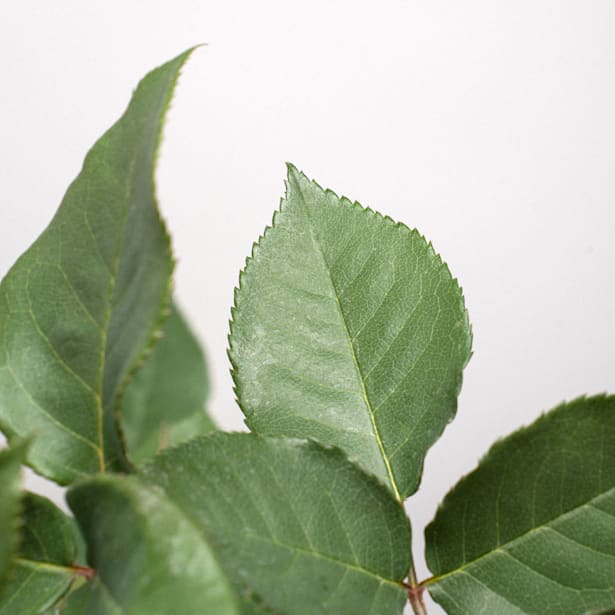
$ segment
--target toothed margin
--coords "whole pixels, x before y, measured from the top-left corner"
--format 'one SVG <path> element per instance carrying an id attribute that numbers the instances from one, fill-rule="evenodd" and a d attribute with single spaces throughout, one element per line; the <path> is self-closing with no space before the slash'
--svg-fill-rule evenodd
<path id="1" fill-rule="evenodd" d="M 458 291 L 459 305 L 464 316 L 463 327 L 468 333 L 466 346 L 460 349 L 467 358 L 460 371 L 452 391 L 451 415 L 447 424 L 441 429 L 436 432 L 431 444 L 427 450 L 440 438 L 446 427 L 457 416 L 458 402 L 458 397 L 461 391 L 463 382 L 463 371 L 472 357 L 473 334 L 468 311 L 465 305 L 463 290 L 457 279 L 453 277 L 447 265 L 433 247 L 417 229 L 411 229 L 406 225 L 361 204 L 357 201 L 352 201 L 343 195 L 339 196 L 332 190 L 323 188 L 314 180 L 310 180 L 304 172 L 299 170 L 291 163 L 287 162 L 287 177 L 284 181 L 285 189 L 285 196 L 280 199 L 279 207 L 274 213 L 272 222 L 252 245 L 250 255 L 246 258 L 244 268 L 240 271 L 238 285 L 233 289 L 234 300 L 229 321 L 229 333 L 227 337 L 227 356 L 231 365 L 230 373 L 234 384 L 233 389 L 235 400 L 245 417 L 244 422 L 247 426 L 248 412 L 241 402 L 240 387 L 237 376 L 238 366 L 234 357 L 233 338 L 235 315 L 238 308 L 239 293 L 246 285 L 246 275 L 261 246 L 262 242 L 275 227 L 278 217 L 283 211 L 288 200 L 290 180 L 294 177 L 306 180 L 321 192 L 337 199 L 335 206 L 344 206 L 367 213 L 370 217 L 393 227 L 410 237 L 417 238 L 425 245 L 427 255 L 435 262 L 437 271 L 443 271 L 449 280 L 454 283 Z M 417 484 L 411 492 L 403 497 L 407 498 L 414 494 L 420 486 L 422 478 L 425 458 L 423 458 L 419 470 Z"/>
<path id="2" fill-rule="evenodd" d="M 122 405 L 126 389 L 151 355 L 157 343 L 164 335 L 164 325 L 171 312 L 171 301 L 174 285 L 173 276 L 177 261 L 173 253 L 171 237 L 166 223 L 160 211 L 155 178 L 166 119 L 175 93 L 177 84 L 185 64 L 198 45 L 185 52 L 179 69 L 175 74 L 166 100 L 164 104 L 164 112 L 159 124 L 154 155 L 152 160 L 151 177 L 152 183 L 151 187 L 156 216 L 163 234 L 169 263 L 168 278 L 168 284 L 161 297 L 159 314 L 150 331 L 148 340 L 133 364 L 118 387 L 113 411 L 116 430 L 123 453 L 130 467 L 134 471 L 136 467 L 131 458 L 121 421 Z M 142 80 L 147 79 L 149 73 Z"/>
<path id="3" fill-rule="evenodd" d="M 143 348 L 138 354 L 133 364 L 118 385 L 110 410 L 113 420 L 113 424 L 118 441 L 119 449 L 113 456 L 106 457 L 105 432 L 105 409 L 99 410 L 100 432 L 100 447 L 96 450 L 103 460 L 99 465 L 99 472 L 118 461 L 129 470 L 134 470 L 134 465 L 128 456 L 127 445 L 121 424 L 121 402 L 126 388 L 136 373 L 151 353 L 162 332 L 163 325 L 168 315 L 173 284 L 172 275 L 176 264 L 172 252 L 170 235 L 159 209 L 154 176 L 157 164 L 165 121 L 182 69 L 190 56 L 201 45 L 197 45 L 180 54 L 171 60 L 147 73 L 139 82 L 132 96 L 148 77 L 169 63 L 179 61 L 179 67 L 169 81 L 168 93 L 164 102 L 162 116 L 158 124 L 151 168 L 152 198 L 162 234 L 163 242 L 166 246 L 169 263 L 168 280 L 167 288 L 162 292 L 158 317 L 153 324 Z M 47 461 L 46 470 L 37 464 L 27 462 L 35 472 L 61 485 L 67 485 L 89 474 L 65 464 L 54 461 Z M 17 260 L 3 279 L 4 284 L 15 267 L 48 231 L 56 220 L 64 204 L 63 200 L 51 221 L 30 246 Z M 111 125 L 87 152 L 78 179 L 89 160 L 98 143 L 122 121 L 131 106 L 132 98 L 119 119 Z M 19 438 L 19 434 L 0 421 L 0 430 L 8 439 Z M 67 471 L 72 478 L 59 478 L 53 474 L 56 467 Z M 106 348 L 104 343 L 101 352 L 103 356 L 100 367 L 104 371 L 106 360 L 105 354 Z M 107 309 L 111 310 L 111 303 Z"/>
<path id="4" fill-rule="evenodd" d="M 472 479 L 473 475 L 480 470 L 483 464 L 491 462 L 493 458 L 497 458 L 503 449 L 519 439 L 525 438 L 527 434 L 541 428 L 543 424 L 548 422 L 557 414 L 564 414 L 574 412 L 580 404 L 600 402 L 615 403 L 615 394 L 601 393 L 591 396 L 584 394 L 568 402 L 564 401 L 548 411 L 543 411 L 534 422 L 524 426 L 509 434 L 500 438 L 493 443 L 485 454 L 483 454 L 475 468 L 461 477 L 458 481 L 448 492 L 438 506 L 432 521 L 425 528 L 424 533 L 427 541 L 428 534 L 439 519 L 441 514 L 446 512 L 452 506 L 451 502 L 459 489 L 463 488 L 468 481 Z M 433 572 L 430 565 L 429 569 Z"/>
<path id="5" fill-rule="evenodd" d="M 169 458 L 169 463 L 173 463 L 172 456 L 176 451 L 193 449 L 198 451 L 202 445 L 207 445 L 210 440 L 218 440 L 223 448 L 225 440 L 246 439 L 293 449 L 311 451 L 317 451 L 350 466 L 353 472 L 361 476 L 362 482 L 380 492 L 385 499 L 399 510 L 400 518 L 406 526 L 408 531 L 408 542 L 410 546 L 412 535 L 410 521 L 405 512 L 403 504 L 396 499 L 389 488 L 376 476 L 363 469 L 360 463 L 338 446 L 324 444 L 312 438 L 292 438 L 265 436 L 257 433 L 247 432 L 224 432 L 220 431 L 195 437 L 187 441 L 162 450 L 140 468 L 139 472 L 143 474 L 143 479 L 148 484 L 165 492 L 164 487 L 152 482 L 147 476 L 150 471 L 154 471 L 158 461 Z M 412 565 L 412 558 L 409 551 L 409 563 L 401 578 L 392 581 L 400 584 L 400 588 L 403 588 L 402 582 L 407 576 Z M 172 496 L 167 496 L 172 500 Z"/>

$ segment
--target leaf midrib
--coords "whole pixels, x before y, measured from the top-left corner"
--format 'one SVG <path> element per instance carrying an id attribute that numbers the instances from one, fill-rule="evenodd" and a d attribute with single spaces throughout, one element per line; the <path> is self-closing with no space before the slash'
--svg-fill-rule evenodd
<path id="1" fill-rule="evenodd" d="M 106 467 L 104 433 L 104 404 L 103 399 L 104 381 L 106 366 L 108 335 L 113 311 L 113 300 L 121 257 L 121 252 L 128 211 L 135 188 L 135 177 L 134 170 L 139 155 L 135 155 L 131 160 L 125 198 L 126 205 L 123 212 L 120 229 L 116 243 L 113 261 L 113 266 L 110 271 L 110 278 L 107 291 L 107 298 L 108 304 L 101 329 L 101 346 L 100 363 L 98 376 L 97 419 L 97 425 L 99 440 L 99 470 L 105 473 Z M 143 136 L 144 127 L 139 134 L 139 143 Z"/>
<path id="2" fill-rule="evenodd" d="M 126 205 L 123 210 L 111 268 L 109 268 L 109 280 L 106 295 L 107 306 L 102 325 L 98 326 L 100 333 L 100 354 L 96 390 L 91 389 L 96 402 L 96 428 L 99 442 L 93 442 L 84 438 L 51 415 L 33 400 L 30 393 L 17 377 L 10 366 L 8 349 L 5 348 L 5 365 L 0 368 L 8 370 L 15 382 L 26 394 L 33 403 L 56 425 L 77 439 L 81 440 L 91 446 L 97 454 L 99 472 L 106 472 L 106 466 L 104 432 L 104 409 L 105 405 L 103 397 L 109 327 L 113 313 L 113 298 L 121 260 L 123 241 L 130 204 L 136 188 L 136 176 L 135 172 L 136 164 L 142 154 L 141 148 L 143 140 L 143 136 L 150 124 L 146 121 L 140 128 L 137 139 L 139 146 L 136 152 L 131 158 L 127 174 L 125 193 L 123 201 Z M 46 336 L 42 335 L 58 362 L 62 364 L 81 385 L 87 385 L 57 354 L 57 352 Z M 157 134 L 153 148 L 152 167 L 155 167 L 155 155 L 160 145 L 160 128 L 164 121 L 164 117 L 154 121 Z M 166 107 L 165 101 L 169 87 L 168 82 L 161 96 L 162 104 L 158 103 L 158 109 Z M 110 130 L 119 126 L 126 116 L 127 111 Z M 71 290 L 77 297 L 79 303 L 83 306 L 82 302 L 71 282 Z M 25 290 L 29 303 L 33 300 L 29 292 L 28 283 Z M 91 229 L 87 216 L 87 209 L 85 214 L 87 227 Z M 38 330 L 38 324 L 34 319 L 34 325 Z M 155 117 L 160 118 L 160 113 L 156 112 Z M 67 277 L 63 269 L 59 267 L 60 271 Z M 91 319 L 91 314 L 86 311 Z"/>
<path id="3" fill-rule="evenodd" d="M 126 206 L 123 212 L 122 219 L 114 254 L 107 293 L 108 305 L 101 329 L 101 361 L 98 377 L 98 417 L 97 426 L 99 433 L 99 466 L 101 472 L 105 472 L 106 468 L 104 433 L 104 410 L 105 404 L 103 399 L 104 381 L 106 366 L 108 336 L 111 320 L 113 316 L 113 300 L 120 264 L 125 230 L 128 213 L 136 187 L 136 176 L 135 171 L 136 165 L 142 154 L 143 135 L 150 126 L 149 119 L 141 127 L 138 134 L 139 147 L 131 160 L 128 175 L 125 199 Z M 160 146 L 160 130 L 164 120 L 164 113 L 161 118 L 160 109 L 165 110 L 168 106 L 168 96 L 169 82 L 162 90 L 162 95 L 156 108 L 154 124 L 157 133 L 154 142 L 151 159 L 151 171 L 152 177 L 155 172 L 155 165 L 156 153 Z M 176 81 L 171 77 L 170 82 Z"/>
<path id="4" fill-rule="evenodd" d="M 66 574 L 71 576 L 76 574 L 75 570 L 72 566 L 59 564 L 51 562 L 47 562 L 25 558 L 17 558 L 14 560 L 16 565 L 21 566 L 36 571 L 40 570 L 60 574 L 58 575 Z"/>
<path id="5" fill-rule="evenodd" d="M 355 563 L 351 563 L 320 552 L 293 545 L 277 540 L 273 535 L 263 536 L 251 532 L 243 535 L 252 540 L 258 540 L 276 547 L 279 547 L 321 559 L 376 579 L 379 583 L 389 585 L 399 589 L 403 589 L 403 583 L 382 576 Z M 166 501 L 171 504 L 178 514 L 183 517 L 202 539 L 209 549 L 221 572 L 228 581 L 235 594 L 239 596 L 239 592 L 227 571 L 226 567 L 221 562 L 211 538 L 203 527 L 202 523 L 183 507 L 171 496 L 165 492 Z"/>
<path id="6" fill-rule="evenodd" d="M 303 194 L 301 187 L 297 181 L 293 179 L 294 184 L 301 199 L 305 213 L 309 223 L 308 226 L 312 243 L 323 264 L 332 290 L 335 303 L 338 312 L 355 370 L 361 389 L 361 393 L 372 426 L 373 434 L 378 446 L 379 451 L 385 465 L 389 482 L 396 500 L 401 503 L 403 501 L 396 483 L 390 462 L 386 453 L 384 447 L 375 418 L 375 414 L 366 388 L 364 378 L 353 343 L 343 310 L 340 302 L 339 295 L 331 274 L 330 268 L 319 242 L 314 233 L 314 228 L 308 205 Z"/>
<path id="7" fill-rule="evenodd" d="M 22 558 L 15 558 L 14 562 L 16 566 L 22 566 L 30 571 L 27 577 L 11 595 L 7 602 L 3 605 L 2 612 L 11 604 L 30 582 L 35 575 L 40 571 L 52 572 L 60 576 L 72 576 L 76 573 L 74 570 L 68 567 L 55 564 Z"/>
<path id="8" fill-rule="evenodd" d="M 302 547 L 287 544 L 283 542 L 276 540 L 273 536 L 269 537 L 265 537 L 254 534 L 249 537 L 270 544 L 274 546 L 283 548 L 327 561 L 370 577 L 376 580 L 380 583 L 389 585 L 399 589 L 405 589 L 402 583 L 382 576 L 377 573 L 362 567 L 317 551 L 313 551 Z"/>
<path id="9" fill-rule="evenodd" d="M 516 537 L 479 556 L 448 572 L 428 578 L 420 584 L 424 587 L 437 584 L 446 579 L 457 574 L 465 573 L 467 569 L 499 552 L 509 555 L 508 550 L 513 546 L 526 540 L 536 533 L 543 531 L 555 522 L 571 517 L 584 507 L 591 507 L 602 498 L 606 498 L 615 494 L 615 485 L 608 490 L 593 497 L 586 502 L 550 519 L 539 526 L 533 527 Z"/>
<path id="10" fill-rule="evenodd" d="M 385 583 L 392 586 L 403 589 L 402 583 L 379 575 L 379 574 L 355 564 L 339 559 L 333 557 L 324 553 L 285 543 L 278 540 L 272 535 L 268 536 L 261 536 L 255 533 L 246 533 L 245 536 L 249 536 L 250 540 L 259 540 L 277 547 L 281 547 L 286 549 L 325 560 L 366 575 L 375 579 L 381 583 Z M 197 532 L 203 539 L 209 548 L 217 563 L 223 573 L 230 582 L 230 578 L 226 571 L 225 567 L 221 564 L 211 540 L 207 533 L 203 528 L 201 523 L 175 501 L 172 497 L 167 494 L 166 499 L 171 503 L 178 512 Z"/>

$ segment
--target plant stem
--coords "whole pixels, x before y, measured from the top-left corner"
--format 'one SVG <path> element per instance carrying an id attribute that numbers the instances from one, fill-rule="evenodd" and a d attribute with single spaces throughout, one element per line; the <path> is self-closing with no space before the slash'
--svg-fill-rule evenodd
<path id="1" fill-rule="evenodd" d="M 412 566 L 409 577 L 410 583 L 408 587 L 408 599 L 415 615 L 427 615 L 427 611 L 423 599 L 424 586 L 418 583 L 414 568 Z"/>
<path id="2" fill-rule="evenodd" d="M 89 567 L 85 566 L 74 565 L 70 567 L 70 568 L 76 576 L 80 576 L 88 580 L 94 577 L 97 571 Z"/>
<path id="3" fill-rule="evenodd" d="M 47 562 L 43 562 L 35 561 L 23 558 L 17 558 L 15 561 L 19 562 L 19 564 L 33 570 L 45 570 L 54 572 L 57 574 L 58 572 L 72 574 L 86 579 L 90 579 L 95 576 L 96 572 L 95 570 L 87 566 L 73 565 L 64 565 Z"/>

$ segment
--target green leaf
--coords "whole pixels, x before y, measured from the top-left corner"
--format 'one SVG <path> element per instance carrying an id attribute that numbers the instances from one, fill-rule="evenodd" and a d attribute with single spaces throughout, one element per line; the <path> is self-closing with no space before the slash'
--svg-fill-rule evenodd
<path id="1" fill-rule="evenodd" d="M 61 610 L 61 615 L 125 615 L 126 612 L 116 605 L 101 583 L 100 578 L 95 578 L 68 595 L 65 606 Z M 135 615 L 140 614 L 139 610 L 135 610 Z"/>
<path id="2" fill-rule="evenodd" d="M 69 188 L 58 211 L 46 230 L 15 264 L 0 286 L 0 427 L 8 436 L 38 434 L 29 451 L 29 463 L 39 472 L 60 483 L 66 484 L 85 474 L 108 470 L 125 471 L 128 466 L 116 423 L 117 400 L 127 378 L 147 346 L 151 345 L 168 302 L 172 260 L 168 236 L 159 215 L 154 194 L 153 174 L 163 121 L 178 75 L 190 52 L 185 53 L 147 75 L 140 83 L 125 114 L 95 145 L 86 157 L 82 171 Z"/>
<path id="3" fill-rule="evenodd" d="M 314 442 L 262 438 L 253 434 L 214 433 L 163 452 L 142 470 L 144 479 L 163 487 L 168 496 L 195 526 L 216 552 L 218 560 L 240 595 L 256 594 L 268 608 L 276 612 L 297 615 L 321 615 L 401 614 L 407 595 L 401 584 L 410 567 L 410 527 L 402 507 L 376 479 L 348 461 L 339 449 L 326 449 Z"/>
<path id="4" fill-rule="evenodd" d="M 213 613 L 224 615 L 237 613 L 236 598 L 210 547 L 190 518 L 186 516 L 158 490 L 139 483 L 136 479 L 106 475 L 92 478 L 77 484 L 68 493 L 67 498 L 81 528 L 87 545 L 88 562 L 97 572 L 94 587 L 81 591 L 71 607 L 75 613 L 85 603 L 84 613 L 160 614 L 175 613 Z"/>
<path id="5" fill-rule="evenodd" d="M 172 306 L 172 311 L 164 326 L 163 336 L 154 349 L 152 354 L 127 388 L 122 402 L 122 423 L 130 457 L 135 463 L 140 463 L 151 457 L 160 449 L 177 444 L 194 436 L 207 433 L 215 429 L 214 422 L 203 412 L 209 386 L 207 370 L 203 353 L 196 339 L 182 315 L 176 306 Z"/>
<path id="6" fill-rule="evenodd" d="M 496 613 L 500 614 L 575 615 L 594 609 L 615 608 L 615 397 L 598 396 L 591 398 L 582 398 L 559 407 L 542 417 L 532 425 L 517 432 L 496 444 L 473 472 L 462 480 L 446 497 L 433 522 L 426 530 L 427 562 L 435 577 L 427 582 L 430 593 L 451 614 Z"/>
<path id="7" fill-rule="evenodd" d="M 463 369 L 470 356 L 471 334 L 460 288 L 433 249 L 417 232 L 320 187 L 289 165 L 286 198 L 248 260 L 236 293 L 230 339 L 230 354 L 238 399 L 251 430 L 267 435 L 314 438 L 324 443 L 336 445 L 389 485 L 399 501 L 415 491 L 420 480 L 424 456 L 454 415 Z"/>
<path id="8" fill-rule="evenodd" d="M 114 602 L 114 600 L 97 577 L 70 594 L 65 607 L 61 611 L 62 615 L 124 615 L 128 614 L 141 615 L 168 615 L 168 611 L 151 610 L 145 611 L 136 606 L 130 611 Z M 258 605 L 249 598 L 245 598 L 241 602 L 240 611 L 229 611 L 233 613 L 237 612 L 243 615 L 281 615 Z M 214 615 L 223 615 L 226 611 L 205 611 L 209 603 L 201 597 L 194 615 L 204 613 Z M 183 615 L 184 611 L 174 610 L 170 612 L 177 612 Z M 183 604 L 179 603 L 179 609 Z"/>
<path id="9" fill-rule="evenodd" d="M 259 596 L 248 594 L 241 596 L 241 606 L 240 610 L 242 615 L 282 615 L 280 611 L 275 611 L 263 603 Z"/>
<path id="10" fill-rule="evenodd" d="M 6 582 L 17 547 L 19 538 L 19 524 L 18 519 L 20 507 L 20 500 L 21 466 L 25 459 L 27 444 L 21 443 L 9 449 L 0 450 L 0 585 L 0 592 L 4 589 Z"/>
<path id="11" fill-rule="evenodd" d="M 71 520 L 51 502 L 43 497 L 30 493 L 23 498 L 23 524 L 19 552 L 14 564 L 9 584 L 2 593 L 0 600 L 0 615 L 17 615 L 42 613 L 56 604 L 69 588 L 76 574 L 76 569 L 72 567 L 76 556 L 76 544 Z"/>

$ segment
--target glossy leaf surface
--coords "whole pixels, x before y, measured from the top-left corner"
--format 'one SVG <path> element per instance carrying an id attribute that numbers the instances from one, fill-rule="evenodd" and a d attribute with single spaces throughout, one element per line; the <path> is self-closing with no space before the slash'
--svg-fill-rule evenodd
<path id="1" fill-rule="evenodd" d="M 464 367 L 470 356 L 471 334 L 460 288 L 431 246 L 417 232 L 320 187 L 290 165 L 285 200 L 248 261 L 236 293 L 229 348 L 238 399 L 252 431 L 268 435 L 312 438 L 335 445 L 388 484 L 400 501 L 417 490 L 425 454 L 454 415 Z"/>
<path id="2" fill-rule="evenodd" d="M 74 578 L 75 571 L 72 567 L 76 556 L 76 545 L 73 526 L 69 518 L 46 498 L 30 493 L 23 498 L 22 509 L 22 524 L 19 550 L 8 584 L 0 597 L 0 615 L 18 615 L 43 613 L 57 603 L 69 588 Z"/>
<path id="3" fill-rule="evenodd" d="M 187 58 L 188 52 L 148 74 L 137 88 L 126 112 L 87 154 L 82 171 L 69 188 L 56 215 L 45 231 L 15 264 L 0 285 L 0 426 L 8 436 L 38 434 L 29 451 L 29 462 L 39 472 L 63 484 L 83 475 L 109 469 L 124 470 L 128 467 L 115 420 L 116 404 L 126 379 L 148 345 L 152 344 L 168 299 L 172 262 L 169 240 L 157 209 L 153 185 L 153 175 L 162 124 L 181 67 Z"/>
<path id="4" fill-rule="evenodd" d="M 337 615 L 386 614 L 401 613 L 407 597 L 401 583 L 409 570 L 410 536 L 409 525 L 402 508 L 376 479 L 349 462 L 340 450 L 324 448 L 313 442 L 261 438 L 252 434 L 230 434 L 218 433 L 194 440 L 164 452 L 144 468 L 144 478 L 160 486 L 211 543 L 223 568 L 241 595 L 255 593 L 273 612 L 297 615 L 333 614 Z"/>
<path id="5" fill-rule="evenodd" d="M 113 476 L 99 476 L 78 484 L 68 492 L 68 501 L 82 530 L 87 545 L 88 562 L 97 572 L 95 579 L 75 597 L 70 597 L 68 612 L 86 615 L 102 615 L 107 613 L 165 615 L 172 613 L 214 613 L 221 615 L 233 615 L 239 612 L 235 595 L 217 562 L 210 546 L 191 519 L 185 515 L 167 498 L 157 490 L 139 483 L 136 479 Z"/>
<path id="6" fill-rule="evenodd" d="M 165 323 L 161 340 L 157 343 L 144 365 L 127 387 L 122 404 L 122 424 L 128 448 L 129 455 L 134 462 L 140 463 L 152 456 L 159 450 L 179 443 L 197 435 L 205 434 L 215 429 L 214 423 L 205 413 L 204 409 L 209 387 L 208 377 L 204 355 L 195 337 L 181 313 L 176 306 L 172 306 L 172 311 Z"/>
<path id="7" fill-rule="evenodd" d="M 461 481 L 446 497 L 432 524 L 426 530 L 428 566 L 436 576 L 428 585 L 430 593 L 452 615 L 473 615 L 480 613 L 554 615 L 572 615 L 615 607 L 615 398 L 600 396 L 564 404 L 542 417 L 532 425 L 495 444 L 476 470 Z"/>
<path id="8" fill-rule="evenodd" d="M 11 448 L 0 450 L 0 586 L 0 597 L 2 596 L 10 569 L 17 547 L 19 538 L 18 529 L 18 520 L 20 508 L 20 498 L 21 466 L 25 458 L 26 444 L 21 444 Z"/>

